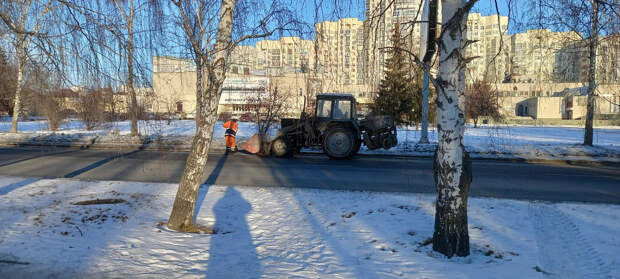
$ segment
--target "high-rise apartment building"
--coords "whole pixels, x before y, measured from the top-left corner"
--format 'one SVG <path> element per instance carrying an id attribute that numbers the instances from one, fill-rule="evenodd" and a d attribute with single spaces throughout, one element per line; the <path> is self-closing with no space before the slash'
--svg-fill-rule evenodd
<path id="1" fill-rule="evenodd" d="M 528 30 L 523 33 L 516 33 L 511 36 L 511 80 L 519 82 L 549 82 L 556 79 L 554 77 L 561 67 L 556 60 L 556 54 L 562 47 L 579 38 L 577 34 L 572 32 L 553 32 L 548 29 L 536 29 L 534 30 Z"/>
<path id="2" fill-rule="evenodd" d="M 337 21 L 326 21 L 316 24 L 316 33 L 315 42 L 318 48 L 318 65 L 317 70 L 319 74 L 323 79 L 327 91 L 334 91 L 339 92 L 343 86 L 356 85 L 364 84 L 364 55 L 363 51 L 364 45 L 364 33 L 363 22 L 356 18 L 344 18 Z"/>
<path id="3" fill-rule="evenodd" d="M 384 74 L 385 69 L 384 65 L 387 58 L 388 58 L 384 48 L 393 47 L 390 40 L 394 31 L 396 22 L 399 22 L 400 34 L 407 43 L 404 47 L 417 54 L 418 52 L 420 37 L 420 21 L 422 17 L 422 0 L 366 0 L 366 20 L 364 23 L 365 36 L 364 38 L 365 72 L 367 76 L 367 82 L 372 88 L 377 88 Z"/>
<path id="4" fill-rule="evenodd" d="M 256 45 L 256 49 L 258 53 L 257 67 L 265 65 L 267 75 L 280 75 L 285 73 L 300 72 L 306 72 L 314 66 L 314 46 L 312 40 L 304 40 L 298 37 L 283 37 L 278 40 L 267 40 L 259 41 Z"/>
<path id="5" fill-rule="evenodd" d="M 277 76 L 289 73 L 296 73 L 307 72 L 314 67 L 315 62 L 314 47 L 313 41 L 309 40 L 304 40 L 298 37 L 282 37 L 278 40 L 263 40 L 256 43 L 256 46 L 239 46 L 234 49 L 229 60 L 229 72 L 236 74 L 256 74 L 272 76 Z"/>
<path id="6" fill-rule="evenodd" d="M 587 40 L 567 44 L 558 51 L 555 57 L 556 68 L 554 74 L 556 80 L 562 82 L 585 82 L 588 80 L 589 60 L 589 45 Z M 620 83 L 620 35 L 601 36 L 598 44 L 596 66 L 596 73 L 595 77 L 598 84 Z"/>
<path id="7" fill-rule="evenodd" d="M 508 21 L 508 17 L 495 15 L 483 16 L 479 13 L 470 13 L 468 16 L 467 25 L 466 38 L 475 42 L 467 47 L 466 52 L 466 57 L 479 57 L 468 63 L 466 75 L 468 82 L 479 81 L 485 80 L 489 82 L 502 82 L 509 73 L 510 36 L 507 33 Z"/>

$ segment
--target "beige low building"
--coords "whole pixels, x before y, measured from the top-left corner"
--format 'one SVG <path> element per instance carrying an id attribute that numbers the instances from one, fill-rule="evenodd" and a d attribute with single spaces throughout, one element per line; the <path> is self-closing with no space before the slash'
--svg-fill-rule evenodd
<path id="1" fill-rule="evenodd" d="M 218 109 L 218 114 L 240 116 L 253 113 L 254 111 L 251 103 L 256 100 L 259 95 L 277 90 L 278 93 L 283 95 L 287 102 L 285 116 L 298 116 L 303 109 L 304 103 L 308 106 L 312 104 L 312 97 L 321 92 L 323 88 L 321 80 L 314 78 L 302 73 L 291 73 L 275 76 L 244 75 L 229 73 L 223 85 L 223 90 Z M 159 114 L 176 114 L 183 117 L 194 118 L 196 111 L 196 72 L 190 60 L 168 57 L 153 57 L 153 81 L 154 97 L 152 111 Z"/>
<path id="2" fill-rule="evenodd" d="M 307 106 L 311 105 L 311 97 L 319 93 L 321 85 L 318 81 L 306 77 L 302 74 L 287 74 L 285 75 L 268 77 L 264 76 L 238 75 L 228 75 L 223 85 L 223 90 L 218 109 L 218 114 L 230 115 L 239 117 L 245 115 L 255 116 L 256 112 L 254 105 L 258 102 L 262 103 L 268 101 L 270 92 L 278 102 L 284 102 L 282 109 L 281 116 L 286 117 L 298 117 L 303 110 L 305 104 Z"/>
<path id="3" fill-rule="evenodd" d="M 508 83 L 497 85 L 498 101 L 500 105 L 500 111 L 506 117 L 528 116 L 534 119 L 581 119 L 585 117 L 587 104 L 586 85 L 578 83 L 548 83 L 543 85 L 529 84 L 513 84 Z M 595 101 L 595 113 L 599 118 L 604 117 L 614 118 L 615 117 L 620 117 L 620 85 L 616 84 L 606 84 L 597 86 Z"/>
<path id="4" fill-rule="evenodd" d="M 152 111 L 159 114 L 171 114 L 175 113 L 187 117 L 194 117 L 196 112 L 196 97 L 195 93 L 196 87 L 196 70 L 194 65 L 191 60 L 171 57 L 153 57 L 153 89 L 156 96 L 152 107 Z"/>
<path id="5" fill-rule="evenodd" d="M 537 97 L 524 100 L 516 104 L 516 116 L 529 116 L 535 119 L 562 119 L 563 111 L 563 97 Z"/>

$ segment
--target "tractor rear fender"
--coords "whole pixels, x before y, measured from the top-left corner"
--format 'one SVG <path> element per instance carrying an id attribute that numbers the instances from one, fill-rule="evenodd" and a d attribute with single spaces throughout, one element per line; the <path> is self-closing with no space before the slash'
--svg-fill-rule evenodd
<path id="1" fill-rule="evenodd" d="M 341 127 L 343 127 L 351 131 L 351 132 L 357 140 L 361 140 L 361 135 L 359 125 L 357 125 L 357 123 L 349 121 L 333 121 L 323 127 L 320 127 L 321 134 L 323 135 L 331 128 L 336 126 Z"/>

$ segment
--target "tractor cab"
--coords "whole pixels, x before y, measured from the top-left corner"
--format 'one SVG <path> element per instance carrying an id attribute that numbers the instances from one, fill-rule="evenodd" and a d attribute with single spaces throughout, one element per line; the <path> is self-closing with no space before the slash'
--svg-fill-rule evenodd
<path id="1" fill-rule="evenodd" d="M 352 121 L 356 120 L 356 101 L 353 95 L 349 94 L 318 94 L 317 97 L 315 115 L 316 118 L 324 121 Z"/>

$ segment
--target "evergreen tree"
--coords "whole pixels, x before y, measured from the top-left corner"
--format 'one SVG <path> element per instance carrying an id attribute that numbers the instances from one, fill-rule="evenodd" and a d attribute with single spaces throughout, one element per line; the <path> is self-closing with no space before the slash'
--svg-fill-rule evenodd
<path id="1" fill-rule="evenodd" d="M 13 112 L 13 102 L 15 90 L 15 83 L 16 73 L 15 68 L 10 62 L 3 48 L 0 45 L 0 116 L 7 112 L 10 116 Z"/>
<path id="2" fill-rule="evenodd" d="M 412 107 L 412 111 L 406 114 L 407 118 L 410 123 L 420 123 L 422 116 L 422 103 L 423 95 L 422 97 L 423 85 L 423 70 L 411 67 L 413 69 L 412 74 L 410 85 L 410 93 L 413 99 Z M 431 111 L 429 110 L 429 116 Z"/>
<path id="3" fill-rule="evenodd" d="M 390 115 L 396 124 L 400 124 L 409 121 L 418 121 L 420 108 L 414 111 L 414 104 L 418 102 L 418 107 L 421 102 L 414 95 L 421 95 L 421 89 L 414 88 L 409 71 L 411 67 L 407 61 L 406 53 L 397 49 L 395 47 L 403 47 L 405 43 L 400 34 L 398 21 L 395 26 L 394 33 L 391 39 L 392 44 L 395 48 L 390 48 L 387 51 L 389 57 L 386 60 L 386 67 L 385 76 L 381 81 L 378 93 L 371 108 L 376 115 Z"/>

